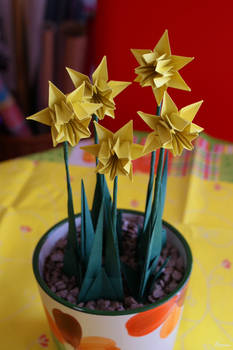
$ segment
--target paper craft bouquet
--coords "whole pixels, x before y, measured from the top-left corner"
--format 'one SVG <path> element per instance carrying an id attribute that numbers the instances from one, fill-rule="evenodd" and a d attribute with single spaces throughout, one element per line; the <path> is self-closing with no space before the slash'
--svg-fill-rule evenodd
<path id="1" fill-rule="evenodd" d="M 157 106 L 156 116 L 138 111 L 139 115 L 152 130 L 148 135 L 144 145 L 133 144 L 133 124 L 131 120 L 114 134 L 99 123 L 106 116 L 113 118 L 116 107 L 114 98 L 131 83 L 108 80 L 107 61 L 105 56 L 92 76 L 92 80 L 80 73 L 68 68 L 68 72 L 74 84 L 74 90 L 66 96 L 50 82 L 49 89 L 49 107 L 28 118 L 50 126 L 54 146 L 63 142 L 68 196 L 68 219 L 57 224 L 44 235 L 38 244 L 34 254 L 34 272 L 38 282 L 43 302 L 54 339 L 58 349 L 152 349 L 156 343 L 159 349 L 171 349 L 174 339 L 192 264 L 191 252 L 186 241 L 172 226 L 162 221 L 166 190 L 169 150 L 175 156 L 180 155 L 184 149 L 193 150 L 192 142 L 203 129 L 192 122 L 203 101 L 183 107 L 179 110 L 167 92 L 168 88 L 190 90 L 179 73 L 180 69 L 190 62 L 192 58 L 172 55 L 166 30 L 153 50 L 131 50 L 139 65 L 135 70 L 137 76 L 135 80 L 143 87 L 152 87 Z M 81 139 L 90 137 L 89 125 L 93 121 L 95 129 L 95 144 L 88 146 L 80 147 L 96 157 L 96 182 L 91 211 L 88 206 L 83 180 L 81 186 L 81 214 L 74 214 L 68 162 L 68 143 L 72 146 L 77 145 Z M 118 176 L 128 176 L 131 181 L 133 177 L 133 160 L 141 157 L 151 152 L 151 166 L 145 203 L 144 213 L 117 208 L 118 184 Z M 113 183 L 112 196 L 109 191 L 105 176 L 109 176 Z M 155 159 L 158 152 L 158 164 L 155 172 Z"/>

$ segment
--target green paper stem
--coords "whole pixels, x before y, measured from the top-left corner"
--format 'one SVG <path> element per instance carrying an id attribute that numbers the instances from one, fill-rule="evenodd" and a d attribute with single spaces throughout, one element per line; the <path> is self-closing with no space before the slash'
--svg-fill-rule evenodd
<path id="1" fill-rule="evenodd" d="M 157 105 L 156 115 L 159 116 L 160 116 L 162 104 L 162 101 L 160 105 Z"/>
<path id="2" fill-rule="evenodd" d="M 145 231 L 148 223 L 149 221 L 151 211 L 152 199 L 152 191 L 154 180 L 154 172 L 156 155 L 156 151 L 152 151 L 151 154 L 150 173 L 148 185 L 147 190 L 146 204 L 145 209 L 145 213 L 144 222 L 143 231 Z M 161 104 L 157 106 L 156 115 L 160 116 L 161 108 L 162 103 Z"/>
<path id="3" fill-rule="evenodd" d="M 113 198 L 112 213 L 113 223 L 113 227 L 114 231 L 116 230 L 117 216 L 117 199 L 118 183 L 118 176 L 115 176 L 114 180 L 113 193 Z"/>
<path id="4" fill-rule="evenodd" d="M 144 224 L 143 231 L 145 231 L 149 220 L 151 210 L 152 200 L 152 191 L 154 180 L 154 169 L 155 165 L 156 153 L 155 151 L 152 151 L 151 156 L 150 171 L 150 175 L 147 189 L 147 193 L 145 211 Z"/>
<path id="5" fill-rule="evenodd" d="M 95 127 L 94 128 L 94 140 L 95 144 L 98 144 L 98 137 Z M 93 119 L 97 124 L 98 122 L 98 118 L 94 113 L 93 115 Z"/>
<path id="6" fill-rule="evenodd" d="M 66 171 L 67 189 L 68 199 L 67 203 L 68 209 L 68 222 L 69 226 L 67 240 L 67 245 L 65 251 L 64 262 L 64 266 L 63 268 L 65 272 L 68 276 L 76 275 L 77 277 L 77 259 L 79 256 L 76 228 L 75 222 L 75 218 L 73 204 L 72 190 L 71 187 L 69 170 L 68 161 L 68 143 L 66 140 L 63 145 L 64 155 L 65 167 Z"/>
<path id="7" fill-rule="evenodd" d="M 161 183 L 162 172 L 163 168 L 164 158 L 165 151 L 164 148 L 161 148 L 160 151 L 158 164 L 157 169 L 156 179 L 155 183 L 154 192 L 154 199 L 152 209 L 152 224 L 153 222 L 154 224 L 159 202 L 159 194 Z"/>
<path id="8" fill-rule="evenodd" d="M 98 137 L 95 126 L 94 124 L 94 140 L 95 144 L 98 144 Z M 94 113 L 93 116 L 93 120 L 97 122 L 95 123 L 98 123 L 98 118 Z M 96 156 L 96 166 L 98 163 L 98 159 Z"/>

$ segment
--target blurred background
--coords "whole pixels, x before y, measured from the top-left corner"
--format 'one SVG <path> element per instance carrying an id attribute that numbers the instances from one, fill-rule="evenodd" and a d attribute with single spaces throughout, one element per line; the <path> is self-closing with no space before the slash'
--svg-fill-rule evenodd
<path id="1" fill-rule="evenodd" d="M 134 0 L 0 0 L 0 161 L 22 155 L 45 150 L 52 147 L 50 133 L 47 127 L 36 123 L 25 121 L 25 117 L 47 106 L 48 102 L 48 80 L 52 80 L 65 94 L 73 89 L 72 85 L 64 67 L 68 66 L 90 76 L 104 54 L 108 58 L 109 80 L 118 80 L 131 81 L 135 79 L 134 68 L 138 65 L 129 48 L 146 49 L 153 49 L 166 28 L 168 29 L 172 54 L 184 56 L 195 56 L 195 60 L 181 71 L 181 75 L 192 89 L 191 93 L 173 89 L 169 92 L 179 108 L 202 99 L 204 103 L 194 122 L 205 128 L 205 132 L 211 136 L 233 142 L 233 132 L 232 79 L 233 75 L 232 54 L 232 13 L 230 0 L 223 0 L 221 4 L 207 0 L 198 0 L 162 1 L 148 0 L 144 2 Z M 103 124 L 114 131 L 133 118 L 135 130 L 146 130 L 145 126 L 136 113 L 139 110 L 150 113 L 156 113 L 156 104 L 150 88 L 142 88 L 135 82 L 116 98 L 117 108 L 115 121 L 106 117 Z"/>

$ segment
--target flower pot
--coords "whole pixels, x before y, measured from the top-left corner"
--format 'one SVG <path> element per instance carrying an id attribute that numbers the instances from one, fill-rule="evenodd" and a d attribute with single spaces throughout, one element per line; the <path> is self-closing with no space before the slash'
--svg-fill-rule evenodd
<path id="1" fill-rule="evenodd" d="M 170 241 L 178 250 L 184 261 L 185 271 L 184 276 L 175 290 L 168 295 L 157 302 L 133 310 L 121 311 L 107 311 L 91 310 L 76 306 L 59 297 L 49 289 L 43 279 L 43 268 L 46 258 L 58 240 L 62 238 L 67 234 L 68 228 L 67 220 L 63 220 L 49 230 L 40 240 L 35 250 L 33 258 L 33 265 L 34 273 L 38 283 L 41 296 L 52 334 L 58 350 L 70 349 L 89 350 L 97 349 L 110 350 L 147 350 L 152 349 L 171 350 L 173 347 L 182 311 L 185 294 L 192 267 L 192 257 L 190 249 L 186 241 L 180 233 L 168 223 L 164 222 L 164 226 L 167 230 L 167 236 Z M 123 215 L 137 215 L 144 216 L 140 212 L 125 210 Z M 77 225 L 81 222 L 78 215 L 75 220 Z"/>

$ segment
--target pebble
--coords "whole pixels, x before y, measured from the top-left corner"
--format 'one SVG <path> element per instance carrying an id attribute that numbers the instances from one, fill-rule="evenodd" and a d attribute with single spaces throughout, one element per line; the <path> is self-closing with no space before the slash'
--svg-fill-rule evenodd
<path id="1" fill-rule="evenodd" d="M 56 252 L 51 255 L 51 261 L 56 262 L 63 262 L 64 258 L 64 254 L 61 250 L 57 250 Z"/>
<path id="2" fill-rule="evenodd" d="M 179 281 L 181 280 L 183 276 L 182 273 L 177 270 L 174 270 L 173 274 L 172 272 L 172 278 L 173 276 L 174 280 Z"/>
<path id="3" fill-rule="evenodd" d="M 77 298 L 79 293 L 79 289 L 74 276 L 70 278 L 65 275 L 62 270 L 64 255 L 64 249 L 68 240 L 63 239 L 58 242 L 51 255 L 47 258 L 44 269 L 44 278 L 50 289 L 60 297 L 80 307 L 85 307 L 93 310 L 95 309 L 113 311 L 121 311 L 133 309 L 144 306 L 144 304 L 137 302 L 134 297 L 127 295 L 123 302 L 119 301 L 113 301 L 104 299 L 100 299 L 97 301 L 90 301 L 77 303 Z M 156 282 L 151 294 L 147 297 L 148 303 L 153 303 L 170 293 L 177 287 L 183 276 L 184 268 L 184 262 L 182 257 L 178 253 L 176 249 L 168 241 L 161 253 L 157 267 L 157 271 L 161 267 L 167 257 L 170 257 L 169 261 Z M 123 230 L 121 250 L 120 252 L 122 261 L 136 270 L 138 269 L 136 246 L 137 248 L 137 241 L 138 223 L 142 228 L 143 222 L 141 220 L 136 220 L 132 223 L 129 219 L 123 221 Z"/>

